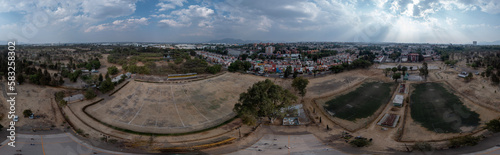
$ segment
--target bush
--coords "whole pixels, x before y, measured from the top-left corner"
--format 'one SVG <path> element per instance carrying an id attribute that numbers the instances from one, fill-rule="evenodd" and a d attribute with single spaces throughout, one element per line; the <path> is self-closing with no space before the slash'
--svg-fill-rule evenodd
<path id="1" fill-rule="evenodd" d="M 417 142 L 411 147 L 415 150 L 426 151 L 430 151 L 432 150 L 432 146 L 429 143 L 425 142 Z"/>
<path id="2" fill-rule="evenodd" d="M 63 100 L 64 96 L 64 91 L 58 91 L 60 92 L 56 92 L 55 95 L 55 100 L 58 102 L 62 100 Z"/>
<path id="3" fill-rule="evenodd" d="M 477 136 L 478 137 L 474 136 L 468 135 L 466 136 L 454 138 L 448 141 L 450 142 L 450 147 L 456 147 L 469 146 L 473 146 L 478 144 L 478 143 L 481 139 L 481 137 Z"/>
<path id="4" fill-rule="evenodd" d="M 29 109 L 25 110 L 23 112 L 24 117 L 28 117 L 32 115 L 34 113 Z"/>
<path id="5" fill-rule="evenodd" d="M 218 65 L 215 65 L 207 67 L 207 72 L 213 74 L 215 74 L 221 71 L 222 67 L 223 66 L 216 64 Z"/>
<path id="6" fill-rule="evenodd" d="M 364 138 L 359 138 L 361 139 L 355 139 L 349 142 L 349 144 L 350 144 L 355 147 L 361 147 L 368 146 L 371 142 Z"/>
<path id="7" fill-rule="evenodd" d="M 486 124 L 486 129 L 487 129 L 492 132 L 497 133 L 495 132 L 500 132 L 500 121 L 496 119 L 492 120 L 487 123 Z"/>
<path id="8" fill-rule="evenodd" d="M 84 95 L 85 98 L 88 99 L 92 99 L 96 97 L 97 96 L 92 88 L 88 88 L 90 89 L 87 89 Z"/>
<path id="9" fill-rule="evenodd" d="M 112 66 L 107 68 L 109 74 L 114 75 L 118 73 L 118 70 L 116 66 Z"/>

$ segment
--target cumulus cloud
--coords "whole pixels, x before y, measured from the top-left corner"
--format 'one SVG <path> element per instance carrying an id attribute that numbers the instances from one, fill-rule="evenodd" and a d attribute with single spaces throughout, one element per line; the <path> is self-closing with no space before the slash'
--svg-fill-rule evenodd
<path id="1" fill-rule="evenodd" d="M 214 10 L 207 7 L 196 5 L 191 5 L 187 8 L 173 11 L 168 15 L 160 14 L 161 15 L 156 15 L 153 17 L 166 17 L 170 19 L 163 19 L 158 22 L 159 24 L 164 26 L 179 27 L 188 27 L 192 25 L 192 23 L 194 23 L 199 27 L 207 28 L 211 28 L 212 26 L 212 17 L 215 13 Z"/>
<path id="2" fill-rule="evenodd" d="M 91 18 L 98 19 L 112 18 L 129 15 L 135 12 L 136 8 L 136 0 L 86 0 L 82 2 L 82 12 L 87 15 Z"/>
<path id="3" fill-rule="evenodd" d="M 157 4 L 156 6 L 161 8 L 158 9 L 159 12 L 164 11 L 172 9 L 174 9 L 178 6 L 181 7 L 184 5 L 182 4 L 186 2 L 186 0 L 163 0 Z"/>
<path id="4" fill-rule="evenodd" d="M 160 20 L 159 23 L 165 25 L 173 27 L 184 27 L 189 26 L 192 24 L 190 23 L 180 23 L 176 21 L 169 19 L 162 19 L 164 20 Z"/>
<path id="5" fill-rule="evenodd" d="M 107 23 L 94 26 L 92 26 L 86 29 L 85 32 L 96 32 L 108 30 L 117 31 L 123 31 L 135 29 L 143 25 L 148 25 L 148 19 L 144 17 L 136 19 L 133 18 L 124 20 L 116 20 L 111 23 Z"/>

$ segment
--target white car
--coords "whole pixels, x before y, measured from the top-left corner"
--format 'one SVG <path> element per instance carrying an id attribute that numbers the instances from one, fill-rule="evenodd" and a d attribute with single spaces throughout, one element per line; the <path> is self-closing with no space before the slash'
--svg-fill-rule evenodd
<path id="1" fill-rule="evenodd" d="M 20 119 L 19 118 L 16 114 L 16 117 L 15 115 L 13 120 L 16 122 Z"/>

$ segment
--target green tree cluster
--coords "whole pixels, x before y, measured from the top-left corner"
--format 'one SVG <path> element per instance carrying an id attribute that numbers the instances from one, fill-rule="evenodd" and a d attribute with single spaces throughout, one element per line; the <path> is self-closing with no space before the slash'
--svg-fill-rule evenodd
<path id="1" fill-rule="evenodd" d="M 235 62 L 231 63 L 229 67 L 228 66 L 228 71 L 233 72 L 242 71 L 246 71 L 250 69 L 251 67 L 251 63 L 247 61 L 243 61 L 237 60 Z"/>
<path id="2" fill-rule="evenodd" d="M 85 92 L 84 97 L 87 99 L 92 99 L 96 97 L 97 96 L 92 88 L 88 88 Z"/>
<path id="3" fill-rule="evenodd" d="M 219 73 L 222 69 L 222 66 L 218 64 L 216 65 L 215 65 L 207 67 L 207 72 L 213 74 Z"/>
<path id="4" fill-rule="evenodd" d="M 486 129 L 487 129 L 492 132 L 500 132 L 500 121 L 498 119 L 494 119 L 486 123 Z"/>
<path id="5" fill-rule="evenodd" d="M 102 82 L 99 88 L 99 90 L 103 93 L 109 92 L 109 91 L 113 90 L 115 85 L 114 84 L 109 77 L 107 79 Z"/>
<path id="6" fill-rule="evenodd" d="M 296 91 L 299 91 L 299 94 L 303 97 L 304 97 L 307 91 L 306 88 L 309 82 L 309 80 L 302 77 L 297 77 L 296 79 L 295 77 L 292 83 L 292 87 L 295 88 Z"/>
<path id="7" fill-rule="evenodd" d="M 112 66 L 107 68 L 108 73 L 112 75 L 116 75 L 118 72 L 118 68 L 116 66 Z"/>
<path id="8" fill-rule="evenodd" d="M 477 145 L 481 138 L 480 136 L 476 136 L 466 135 L 468 136 L 464 136 L 455 138 L 449 140 L 449 143 L 450 147 L 457 147 L 468 146 L 472 146 Z"/>
<path id="9" fill-rule="evenodd" d="M 283 117 L 284 113 L 281 112 L 281 108 L 287 107 L 296 101 L 297 97 L 287 90 L 278 85 L 274 84 L 271 80 L 267 79 L 265 81 L 261 81 L 256 83 L 245 92 L 240 94 L 240 97 L 238 101 L 235 105 L 233 110 L 235 111 L 245 124 L 251 125 L 255 124 L 257 120 L 261 117 L 266 117 L 273 123 L 275 119 L 279 117 Z"/>

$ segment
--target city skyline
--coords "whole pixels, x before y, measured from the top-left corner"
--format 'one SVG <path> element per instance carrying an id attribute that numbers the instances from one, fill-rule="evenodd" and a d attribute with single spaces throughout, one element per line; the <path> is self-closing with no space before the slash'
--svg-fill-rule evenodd
<path id="1" fill-rule="evenodd" d="M 321 0 L 307 1 L 290 0 L 286 1 L 254 1 L 232 0 L 221 1 L 151 0 L 108 0 L 100 1 L 86 0 L 66 2 L 57 0 L 39 1 L 28 0 L 19 2 L 6 0 L 0 6 L 0 40 L 4 41 L 12 39 L 27 43 L 108 42 L 189 42 L 194 43 L 227 38 L 281 42 L 318 41 L 347 42 L 372 42 L 462 44 L 472 44 L 472 40 L 479 43 L 500 41 L 500 4 L 492 0 L 469 1 L 465 0 L 415 0 L 411 1 L 383 0 L 366 1 L 360 0 L 343 0 L 325 1 Z"/>

